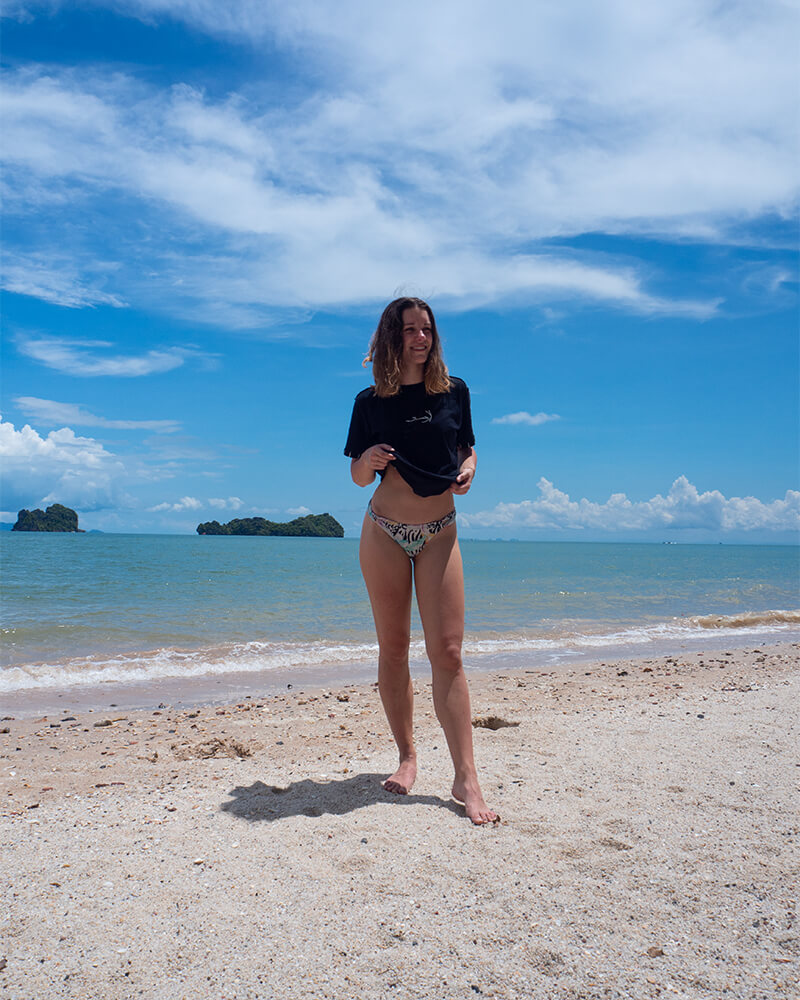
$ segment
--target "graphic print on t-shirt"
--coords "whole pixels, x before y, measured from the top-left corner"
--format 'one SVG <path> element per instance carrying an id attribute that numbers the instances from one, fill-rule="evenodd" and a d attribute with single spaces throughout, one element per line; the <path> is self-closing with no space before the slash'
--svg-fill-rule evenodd
<path id="1" fill-rule="evenodd" d="M 416 416 L 408 418 L 404 421 L 408 424 L 417 422 L 430 423 L 432 419 L 432 415 L 430 410 L 426 410 L 422 416 Z"/>

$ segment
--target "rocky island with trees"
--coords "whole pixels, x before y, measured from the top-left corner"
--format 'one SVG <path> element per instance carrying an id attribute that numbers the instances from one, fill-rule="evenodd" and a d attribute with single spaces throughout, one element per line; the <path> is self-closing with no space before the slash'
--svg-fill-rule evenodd
<path id="1" fill-rule="evenodd" d="M 273 522 L 262 517 L 240 518 L 234 519 L 224 524 L 214 521 L 199 524 L 195 530 L 201 535 L 244 535 L 298 537 L 323 537 L 340 538 L 344 536 L 344 530 L 341 524 L 329 513 L 302 516 L 288 522 Z"/>
<path id="2" fill-rule="evenodd" d="M 11 530 L 16 531 L 53 532 L 65 532 L 84 533 L 78 526 L 78 515 L 75 511 L 60 504 L 53 504 L 44 511 L 38 508 L 32 511 L 25 509 L 18 511 L 18 518 Z"/>

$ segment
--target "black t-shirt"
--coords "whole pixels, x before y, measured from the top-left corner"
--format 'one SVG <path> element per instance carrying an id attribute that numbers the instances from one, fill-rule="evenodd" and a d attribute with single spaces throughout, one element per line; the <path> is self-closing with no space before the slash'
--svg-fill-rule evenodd
<path id="1" fill-rule="evenodd" d="M 449 488 L 458 476 L 458 449 L 469 449 L 475 442 L 471 419 L 469 390 L 463 380 L 450 375 L 450 389 L 447 393 L 426 394 L 424 383 L 401 386 L 399 394 L 391 397 L 378 397 L 371 386 L 356 396 L 344 454 L 356 459 L 371 446 L 381 443 L 394 447 L 396 457 L 392 465 L 419 496 L 439 495 Z"/>

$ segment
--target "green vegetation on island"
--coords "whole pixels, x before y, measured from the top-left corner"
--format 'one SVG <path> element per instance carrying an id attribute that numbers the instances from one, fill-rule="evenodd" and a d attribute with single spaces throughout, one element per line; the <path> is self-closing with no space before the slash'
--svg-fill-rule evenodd
<path id="1" fill-rule="evenodd" d="M 344 529 L 338 521 L 328 513 L 302 516 L 286 523 L 274 522 L 261 517 L 234 519 L 225 524 L 214 521 L 199 524 L 196 530 L 199 535 L 243 535 L 305 537 L 344 537 Z"/>
<path id="2" fill-rule="evenodd" d="M 23 509 L 18 512 L 18 518 L 11 531 L 52 532 L 71 532 L 84 533 L 78 526 L 78 516 L 75 511 L 60 504 L 53 504 L 44 511 L 38 508 L 31 511 Z"/>

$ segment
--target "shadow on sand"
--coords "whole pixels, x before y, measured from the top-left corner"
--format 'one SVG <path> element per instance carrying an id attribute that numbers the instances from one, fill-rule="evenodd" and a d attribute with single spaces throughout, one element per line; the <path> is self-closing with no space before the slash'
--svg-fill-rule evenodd
<path id="1" fill-rule="evenodd" d="M 231 800 L 222 803 L 220 810 L 251 822 L 273 821 L 295 816 L 318 817 L 327 814 L 342 815 L 365 806 L 392 801 L 399 805 L 423 804 L 446 809 L 458 815 L 463 815 L 463 809 L 454 802 L 434 796 L 413 794 L 398 796 L 384 790 L 381 785 L 384 775 L 373 773 L 360 773 L 347 778 L 328 781 L 300 780 L 285 787 L 268 785 L 259 780 L 248 786 L 237 786 L 230 791 Z"/>

